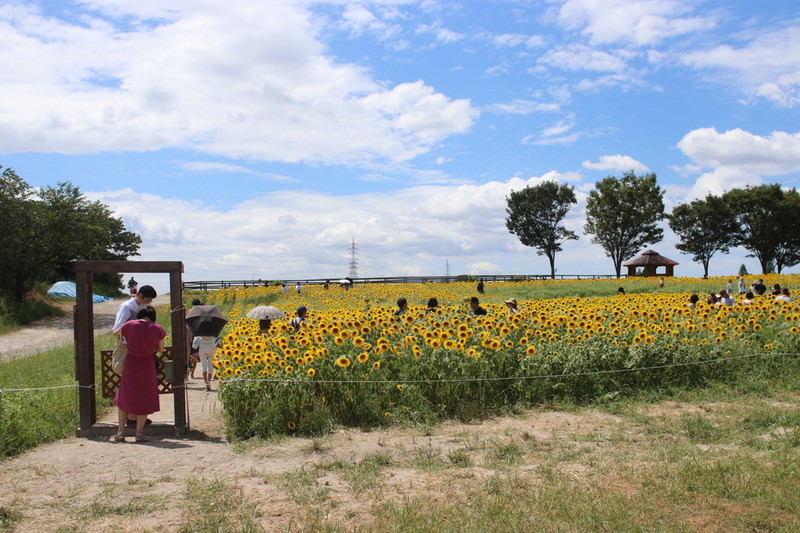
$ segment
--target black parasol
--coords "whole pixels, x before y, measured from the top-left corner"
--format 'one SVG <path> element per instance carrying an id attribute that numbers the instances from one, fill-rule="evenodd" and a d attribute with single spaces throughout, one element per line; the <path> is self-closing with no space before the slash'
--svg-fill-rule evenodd
<path id="1" fill-rule="evenodd" d="M 217 337 L 227 322 L 225 318 L 218 307 L 214 305 L 195 305 L 186 315 L 185 320 L 188 328 L 194 336 L 206 336 Z"/>

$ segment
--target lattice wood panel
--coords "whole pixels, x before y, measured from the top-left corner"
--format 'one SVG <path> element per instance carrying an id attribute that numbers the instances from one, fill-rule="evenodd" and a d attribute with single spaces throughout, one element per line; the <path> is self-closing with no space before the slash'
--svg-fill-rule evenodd
<path id="1" fill-rule="evenodd" d="M 113 399 L 115 396 L 120 383 L 121 377 L 114 373 L 111 367 L 113 350 L 101 350 L 100 353 L 102 397 Z M 165 347 L 163 352 L 156 354 L 158 362 L 157 374 L 159 394 L 169 394 L 173 393 L 172 384 L 166 381 L 164 373 L 164 368 L 163 361 L 172 359 L 171 347 Z"/>

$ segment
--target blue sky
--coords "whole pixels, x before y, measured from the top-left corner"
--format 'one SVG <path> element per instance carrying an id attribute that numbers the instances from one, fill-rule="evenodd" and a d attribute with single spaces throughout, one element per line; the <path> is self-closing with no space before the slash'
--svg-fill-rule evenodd
<path id="1" fill-rule="evenodd" d="M 566 244 L 555 263 L 559 274 L 612 273 L 611 259 L 583 233 L 585 198 L 597 180 L 629 170 L 656 173 L 668 206 L 749 184 L 777 183 L 796 188 L 800 174 L 800 12 L 795 1 L 609 0 L 476 1 L 430 0 L 347 1 L 155 0 L 1 1 L 0 7 L 0 166 L 11 167 L 34 187 L 70 181 L 89 197 L 107 203 L 143 241 L 140 260 L 183 260 L 186 280 L 213 279 L 340 277 L 348 273 L 350 240 L 358 242 L 359 276 L 441 275 L 449 263 L 450 274 L 547 273 L 547 260 L 505 230 L 505 197 L 512 191 L 550 179 L 574 186 L 579 200 L 565 221 L 581 238 Z M 743 262 L 755 274 L 758 263 L 739 248 L 711 260 L 711 275 L 733 275 Z M 700 275 L 703 269 L 674 248 L 676 237 L 666 228 L 664 241 L 651 247 L 680 262 L 678 275 Z"/>

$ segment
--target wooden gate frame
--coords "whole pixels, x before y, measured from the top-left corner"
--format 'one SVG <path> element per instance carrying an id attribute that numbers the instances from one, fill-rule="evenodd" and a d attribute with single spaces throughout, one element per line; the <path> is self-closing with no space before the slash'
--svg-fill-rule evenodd
<path id="1" fill-rule="evenodd" d="M 74 329 L 76 372 L 79 388 L 79 405 L 80 425 L 77 432 L 78 436 L 90 435 L 92 427 L 96 422 L 96 398 L 93 306 L 93 273 L 170 273 L 170 300 L 173 365 L 175 379 L 173 385 L 174 395 L 174 432 L 184 435 L 188 432 L 185 385 L 187 345 L 186 340 L 185 309 L 182 303 L 182 282 L 183 264 L 179 261 L 73 261 L 72 266 L 76 276 L 76 302 L 74 318 Z"/>

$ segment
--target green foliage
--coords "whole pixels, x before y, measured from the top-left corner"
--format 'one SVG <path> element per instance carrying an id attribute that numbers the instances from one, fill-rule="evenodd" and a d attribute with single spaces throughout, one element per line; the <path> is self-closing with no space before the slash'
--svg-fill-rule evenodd
<path id="1" fill-rule="evenodd" d="M 72 387 L 34 391 L 16 392 L 7 389 L 30 389 L 42 387 L 53 387 L 75 384 L 74 371 L 74 347 L 70 345 L 25 358 L 17 359 L 0 364 L 0 384 L 6 391 L 0 401 L 0 457 L 14 456 L 35 446 L 74 434 L 78 419 L 76 389 Z M 108 348 L 112 345 L 111 334 L 99 338 L 98 347 Z M 109 400 L 103 399 L 98 388 L 97 406 L 110 405 Z M 99 370 L 100 365 L 98 360 L 94 366 L 97 370 L 96 381 L 100 382 Z"/>
<path id="2" fill-rule="evenodd" d="M 34 190 L 11 169 L 5 169 L 0 177 L 0 263 L 4 267 L 0 273 L 0 291 L 10 294 L 18 301 L 38 282 L 52 282 L 61 279 L 72 279 L 71 262 L 78 257 L 88 260 L 121 260 L 137 254 L 141 240 L 139 236 L 126 230 L 121 219 L 113 217 L 108 207 L 97 201 L 91 202 L 74 186 L 67 182 L 59 183 L 57 187 L 46 187 L 34 194 Z M 109 285 L 120 282 L 114 274 L 102 276 L 104 284 Z"/>
<path id="3" fill-rule="evenodd" d="M 682 241 L 675 247 L 681 251 L 693 255 L 693 260 L 701 262 L 704 269 L 704 276 L 708 275 L 709 262 L 716 252 L 728 253 L 730 247 L 736 243 L 738 236 L 739 226 L 730 207 L 723 198 L 712 195 L 708 195 L 704 200 L 696 200 L 688 204 L 681 204 L 675 207 L 669 217 L 669 225 Z"/>
<path id="4" fill-rule="evenodd" d="M 734 189 L 726 193 L 723 198 L 731 207 L 740 227 L 738 238 L 736 243 L 751 252 L 749 256 L 758 258 L 764 274 L 771 272 L 770 264 L 774 264 L 776 271 L 781 274 L 783 268 L 793 266 L 800 262 L 800 196 L 795 188 L 785 191 L 778 183 L 742 189 Z"/>
<path id="5" fill-rule="evenodd" d="M 60 308 L 53 306 L 42 300 L 34 298 L 30 298 L 19 302 L 0 296 L 0 334 L 9 332 L 14 330 L 21 326 L 26 325 L 42 318 L 54 316 L 60 316 L 64 313 Z"/>
<path id="6" fill-rule="evenodd" d="M 644 245 L 660 242 L 664 231 L 656 224 L 665 217 L 663 199 L 663 190 L 657 185 L 655 173 L 637 177 L 632 171 L 623 174 L 622 179 L 610 176 L 596 183 L 587 200 L 585 233 L 593 235 L 592 242 L 601 245 L 612 260 L 617 277 L 620 276 L 622 262 L 638 253 Z"/>
<path id="7" fill-rule="evenodd" d="M 574 240 L 578 238 L 575 233 L 559 225 L 569 211 L 570 206 L 577 203 L 573 188 L 566 185 L 560 185 L 550 180 L 535 186 L 512 192 L 507 198 L 507 211 L 506 226 L 510 233 L 517 235 L 521 243 L 537 249 L 537 254 L 547 256 L 550 265 L 551 277 L 555 278 L 555 253 L 562 250 L 561 244 L 567 240 Z"/>

